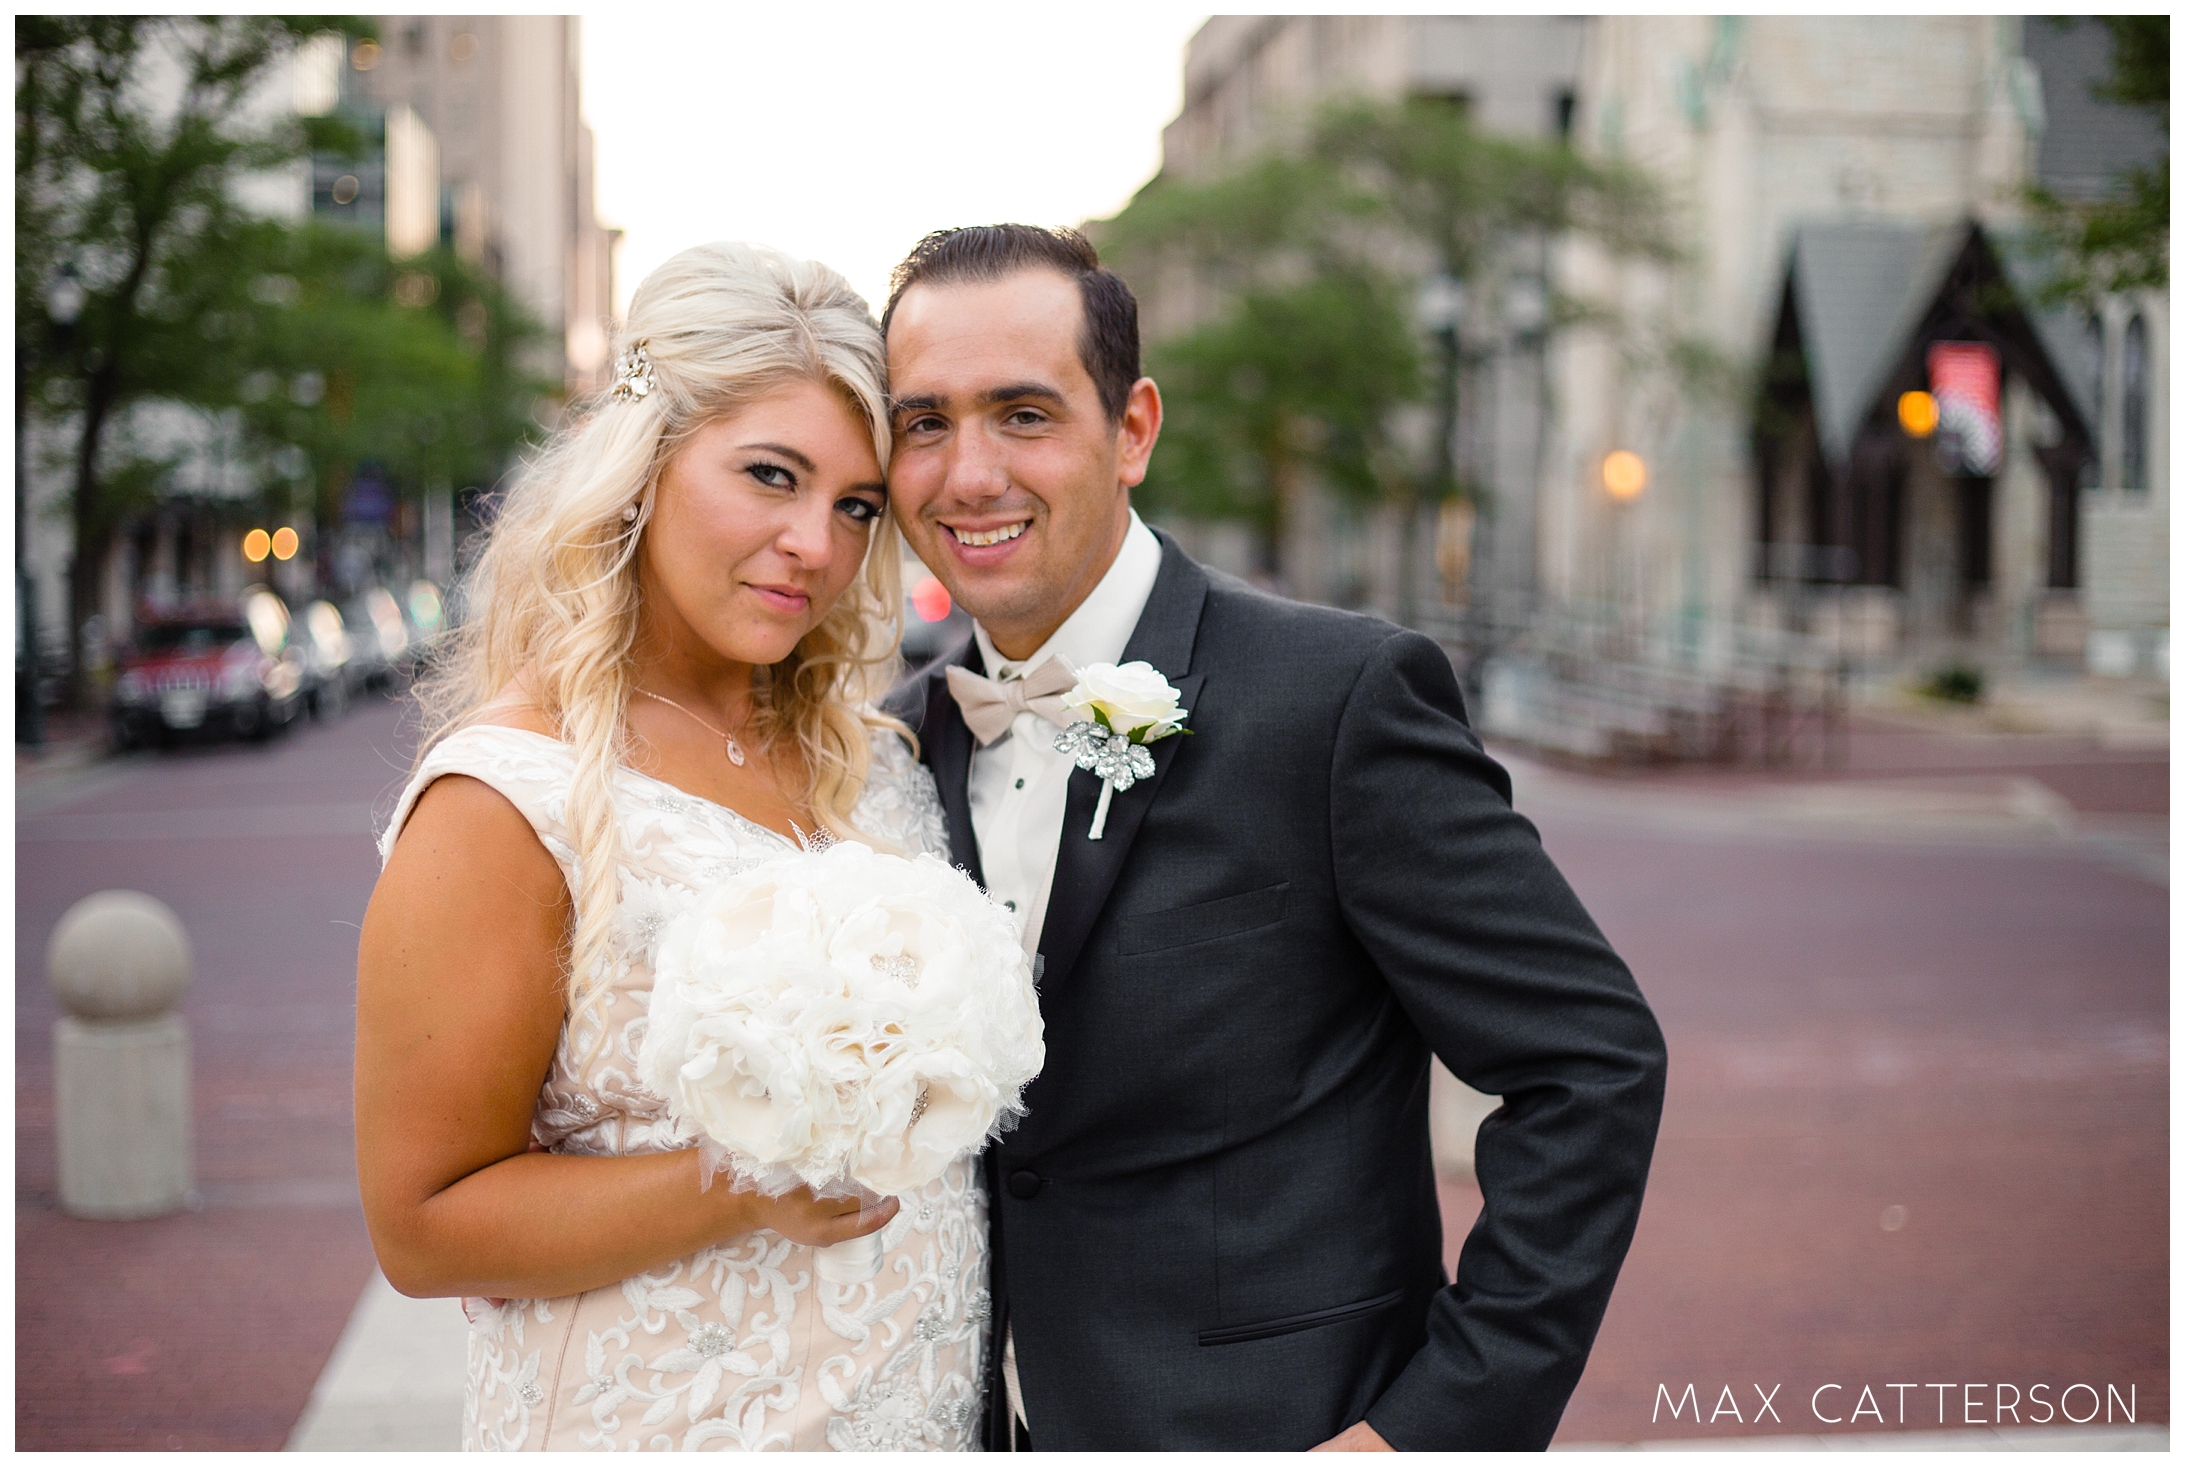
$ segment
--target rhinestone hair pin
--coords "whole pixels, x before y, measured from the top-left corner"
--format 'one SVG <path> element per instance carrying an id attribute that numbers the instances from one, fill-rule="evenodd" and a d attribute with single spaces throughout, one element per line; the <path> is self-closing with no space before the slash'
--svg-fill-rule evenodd
<path id="1" fill-rule="evenodd" d="M 615 401 L 637 401 L 647 396 L 655 386 L 654 369 L 646 349 L 646 342 L 641 340 L 624 349 L 615 360 L 615 376 L 611 396 Z"/>

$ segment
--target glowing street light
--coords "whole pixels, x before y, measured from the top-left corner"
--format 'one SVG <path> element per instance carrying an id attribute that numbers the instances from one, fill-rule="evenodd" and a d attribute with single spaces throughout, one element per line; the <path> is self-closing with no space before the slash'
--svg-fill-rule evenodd
<path id="1" fill-rule="evenodd" d="M 1916 439 L 1928 437 L 1935 431 L 1939 421 L 1939 408 L 1933 395 L 1927 392 L 1914 390 L 1901 394 L 1897 403 L 1898 420 L 1906 433 Z"/>
<path id="2" fill-rule="evenodd" d="M 266 559 L 272 547 L 272 542 L 268 532 L 261 528 L 253 528 L 246 533 L 242 542 L 242 552 L 246 560 L 254 564 L 262 562 Z"/>
<path id="3" fill-rule="evenodd" d="M 292 527 L 284 526 L 273 532 L 270 541 L 270 549 L 275 558 L 284 562 L 290 559 L 297 553 L 300 542 L 298 534 Z"/>
<path id="4" fill-rule="evenodd" d="M 1643 492 L 1647 481 L 1647 469 L 1644 461 L 1637 453 L 1627 450 L 1617 450 L 1607 455 L 1603 462 L 1601 471 L 1604 488 L 1613 499 L 1622 502 L 1634 500 Z"/>

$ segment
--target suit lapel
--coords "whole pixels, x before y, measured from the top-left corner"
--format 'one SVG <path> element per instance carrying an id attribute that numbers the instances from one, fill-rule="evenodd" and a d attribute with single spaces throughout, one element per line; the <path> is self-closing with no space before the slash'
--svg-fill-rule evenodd
<path id="1" fill-rule="evenodd" d="M 1048 995 L 1067 979 L 1127 859 L 1146 812 L 1190 738 L 1182 734 L 1151 744 L 1155 774 L 1114 795 L 1103 839 L 1094 842 L 1087 837 L 1101 782 L 1087 770 L 1074 771 L 1069 781 L 1065 815 L 1039 948 L 1046 961 L 1040 988 Z M 1204 572 L 1165 535 L 1158 532 L 1163 552 L 1161 570 L 1121 660 L 1149 662 L 1179 690 L 1183 708 L 1193 710 L 1204 677 L 1188 670 L 1208 584 Z"/>
<path id="2" fill-rule="evenodd" d="M 947 685 L 944 668 L 935 668 L 929 675 L 931 681 L 920 735 L 926 758 L 935 776 L 947 823 L 953 864 L 967 871 L 982 888 L 985 884 L 969 805 L 968 768 L 974 740 Z M 974 637 L 945 665 L 956 665 L 984 675 L 984 665 Z"/>

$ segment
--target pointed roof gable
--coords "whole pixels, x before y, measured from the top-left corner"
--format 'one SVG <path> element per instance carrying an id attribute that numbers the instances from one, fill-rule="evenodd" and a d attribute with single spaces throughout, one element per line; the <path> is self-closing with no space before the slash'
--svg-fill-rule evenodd
<path id="1" fill-rule="evenodd" d="M 2020 300 L 2029 303 L 2025 314 L 2083 421 L 2092 425 L 2097 417 L 2098 369 L 2088 351 L 2088 318 L 2083 308 L 2043 302 L 2043 293 L 2055 273 L 2055 264 L 2046 241 L 2027 229 L 1988 231 L 2003 273 Z"/>
<path id="2" fill-rule="evenodd" d="M 1824 455 L 1834 466 L 1845 463 L 1858 428 L 1950 270 L 1965 249 L 1971 226 L 1963 221 L 1935 228 L 1900 221 L 1852 221 L 1802 226 L 1794 236 L 1790 266 L 1792 299 L 1806 351 L 1818 433 Z"/>

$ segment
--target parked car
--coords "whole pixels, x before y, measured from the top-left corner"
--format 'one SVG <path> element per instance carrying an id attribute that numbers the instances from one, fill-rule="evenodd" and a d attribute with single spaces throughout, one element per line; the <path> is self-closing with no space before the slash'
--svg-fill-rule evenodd
<path id="1" fill-rule="evenodd" d="M 323 599 L 306 608 L 303 619 L 304 635 L 296 639 L 305 663 L 306 703 L 313 717 L 321 720 L 336 718 L 346 712 L 352 688 L 350 637 L 339 610 Z"/>
<path id="2" fill-rule="evenodd" d="M 146 622 L 123 654 L 112 706 L 113 742 L 120 748 L 170 740 L 175 734 L 228 732 L 258 741 L 284 730 L 306 711 L 305 656 L 291 636 L 291 620 L 285 604 L 272 591 L 256 586 L 245 592 L 237 605 L 197 607 Z"/>
<path id="3" fill-rule="evenodd" d="M 391 691 L 407 672 L 411 640 L 410 629 L 393 594 L 383 586 L 373 586 L 354 600 L 342 614 L 349 636 L 349 655 L 353 686 L 373 691 Z"/>
<path id="4" fill-rule="evenodd" d="M 407 661 L 413 675 L 422 670 L 433 655 L 436 642 L 451 629 L 447 604 L 439 587 L 429 579 L 418 579 L 412 583 L 400 606 L 405 615 L 409 639 Z"/>

